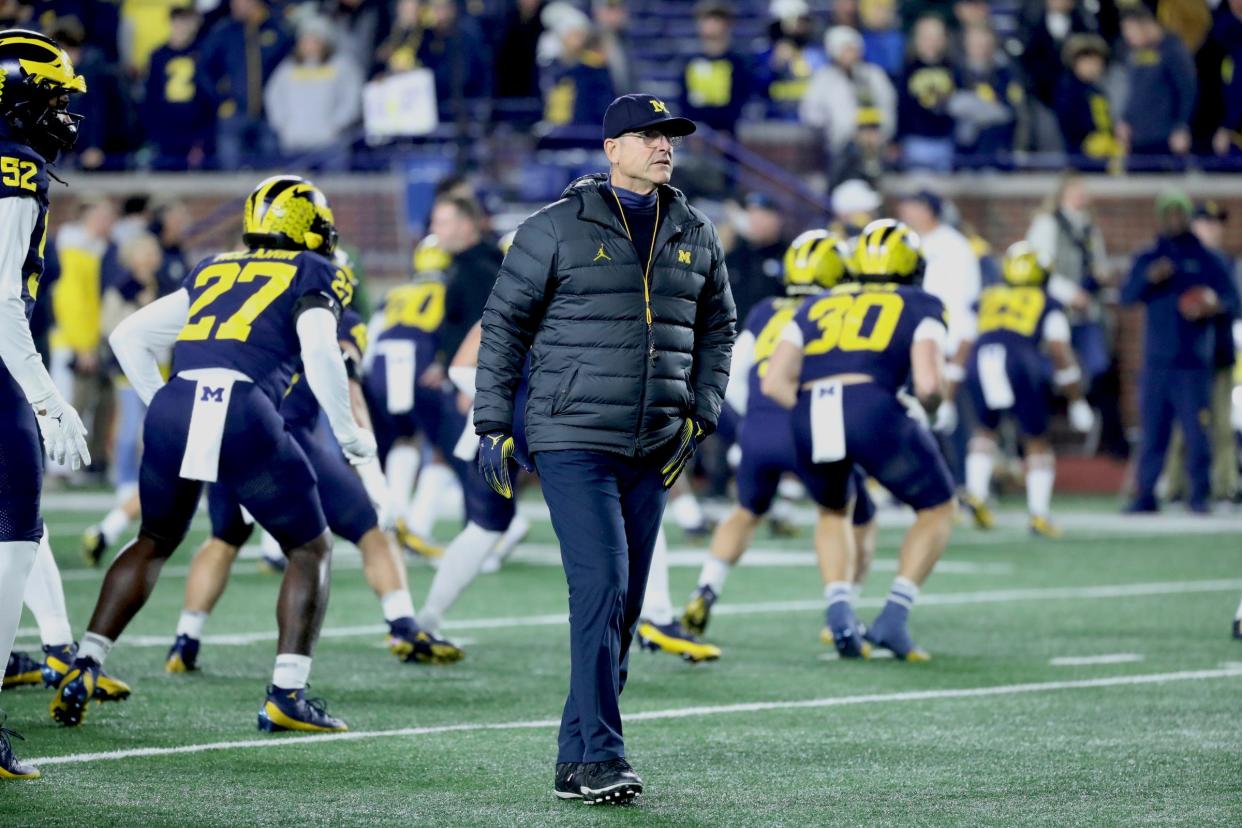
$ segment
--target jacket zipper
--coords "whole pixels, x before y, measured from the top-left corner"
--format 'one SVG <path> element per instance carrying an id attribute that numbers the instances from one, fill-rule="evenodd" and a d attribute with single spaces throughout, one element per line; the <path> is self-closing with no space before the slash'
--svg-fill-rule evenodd
<path id="1" fill-rule="evenodd" d="M 634 434 L 634 452 L 636 457 L 641 455 L 641 435 L 643 422 L 645 418 L 645 403 L 649 372 L 649 366 L 655 361 L 654 334 L 654 320 L 650 295 L 650 275 L 653 267 L 656 250 L 656 242 L 660 227 L 660 202 L 657 196 L 655 222 L 648 258 L 643 274 L 643 288 L 645 312 L 645 319 L 647 327 L 647 352 L 643 359 L 643 372 L 639 411 Z M 616 191 L 612 190 L 618 206 L 627 236 L 633 244 L 633 239 L 624 210 Z"/>

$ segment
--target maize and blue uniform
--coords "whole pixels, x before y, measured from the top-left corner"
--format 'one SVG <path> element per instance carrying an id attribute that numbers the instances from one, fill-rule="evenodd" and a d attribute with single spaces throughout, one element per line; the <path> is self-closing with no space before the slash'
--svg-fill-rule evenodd
<path id="1" fill-rule="evenodd" d="M 32 407 L 17 382 L 0 361 L 0 518 L 0 542 L 38 541 L 44 532 L 39 510 L 43 468 L 43 451 L 37 424 Z M 31 199 L 38 210 L 30 238 L 8 238 L 16 234 L 4 227 L 4 243 L 20 245 L 24 253 L 20 273 L 0 273 L 0 290 L 9 295 L 19 295 L 24 304 L 27 321 L 31 319 L 42 273 L 48 210 L 48 179 L 43 158 L 26 145 L 0 138 L 0 199 Z"/>
<path id="2" fill-rule="evenodd" d="M 384 458 L 396 440 L 423 436 L 438 444 L 443 441 L 444 394 L 440 388 L 425 388 L 417 381 L 436 360 L 440 345 L 439 333 L 445 317 L 445 286 L 443 282 L 430 280 L 405 284 L 390 291 L 377 314 L 378 320 L 370 349 L 367 353 L 364 387 L 374 424 L 379 456 Z"/>
<path id="3" fill-rule="evenodd" d="M 285 427 L 306 456 L 315 478 L 319 499 L 328 528 L 334 534 L 356 545 L 367 532 L 378 526 L 378 515 L 359 477 L 345 458 L 334 437 L 309 386 L 300 375 L 295 375 L 279 408 Z M 236 497 L 226 485 L 214 484 L 209 488 L 208 505 L 213 536 L 235 546 L 243 545 L 253 530 L 253 524 L 246 521 Z M 361 353 L 365 352 L 366 325 L 355 311 L 344 309 L 338 323 L 338 340 L 352 344 Z"/>
<path id="4" fill-rule="evenodd" d="M 780 336 L 804 349 L 800 384 L 813 383 L 812 388 L 801 388 L 793 415 L 793 430 L 799 475 L 815 502 L 824 507 L 838 510 L 848 504 L 856 486 L 852 474 L 854 463 L 885 486 L 893 495 L 916 510 L 937 506 L 953 498 L 953 480 L 929 430 L 909 416 L 896 394 L 910 379 L 910 350 L 916 341 L 927 339 L 943 342 L 948 332 L 943 302 L 919 288 L 892 284 L 845 284 L 806 300 Z M 871 381 L 845 385 L 830 379 L 845 374 L 866 374 Z"/>
<path id="5" fill-rule="evenodd" d="M 301 310 L 323 306 L 340 318 L 339 292 L 346 289 L 346 277 L 328 259 L 311 251 L 262 250 L 222 254 L 204 260 L 183 280 L 190 299 L 188 319 L 172 349 L 172 379 L 155 394 L 148 409 L 144 432 L 145 448 L 139 482 L 144 534 L 174 545 L 184 538 L 205 481 L 224 484 L 250 513 L 286 549 L 304 545 L 323 533 L 327 525 L 316 491 L 316 478 L 304 452 L 286 428 L 279 407 L 301 351 L 294 323 Z"/>
<path id="6" fill-rule="evenodd" d="M 976 306 L 978 317 L 978 335 L 967 368 L 966 384 L 980 422 L 987 429 L 996 431 L 1003 415 L 1013 416 L 1025 437 L 1042 437 L 1049 428 L 1050 368 L 1042 350 L 1042 343 L 1056 341 L 1068 344 L 1070 339 L 1069 325 L 1061 305 L 1041 287 L 1000 285 L 984 289 Z"/>
<path id="7" fill-rule="evenodd" d="M 763 516 L 770 510 L 783 474 L 797 471 L 797 453 L 793 444 L 792 413 L 762 393 L 761 384 L 769 360 L 781 335 L 802 302 L 802 298 L 771 297 L 759 301 L 748 314 L 743 327 L 743 335 L 750 334 L 754 339 L 753 359 L 746 376 L 748 387 L 745 413 L 739 431 L 738 442 L 741 452 L 736 478 L 739 505 L 758 516 Z M 876 506 L 865 489 L 865 477 L 855 470 L 856 500 L 853 519 L 854 525 L 866 525 L 874 516 Z"/>

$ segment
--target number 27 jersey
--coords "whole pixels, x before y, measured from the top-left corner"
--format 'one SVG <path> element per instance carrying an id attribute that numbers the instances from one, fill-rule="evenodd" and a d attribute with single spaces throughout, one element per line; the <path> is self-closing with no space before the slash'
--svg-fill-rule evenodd
<path id="1" fill-rule="evenodd" d="M 922 330 L 942 341 L 948 321 L 944 305 L 938 298 L 918 288 L 904 285 L 846 283 L 806 300 L 794 316 L 781 338 L 803 347 L 802 383 L 837 375 L 854 373 L 868 375 L 878 384 L 895 393 L 908 382 L 910 371 L 910 353 L 913 343 L 924 336 Z"/>
<path id="2" fill-rule="evenodd" d="M 350 289 L 344 275 L 327 258 L 310 251 L 262 249 L 244 252 L 225 253 L 203 260 L 186 277 L 182 285 L 190 297 L 189 316 L 173 347 L 173 373 L 200 368 L 229 368 L 247 375 L 277 405 L 288 385 L 300 355 L 295 315 L 305 302 L 314 302 L 332 311 L 339 318 L 343 292 Z"/>

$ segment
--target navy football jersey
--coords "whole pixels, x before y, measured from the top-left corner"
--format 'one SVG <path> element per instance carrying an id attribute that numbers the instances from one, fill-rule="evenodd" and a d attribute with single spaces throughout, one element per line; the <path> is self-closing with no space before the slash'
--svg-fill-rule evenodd
<path id="1" fill-rule="evenodd" d="M 425 280 L 405 284 L 390 290 L 378 312 L 382 318 L 376 338 L 376 344 L 396 340 L 414 342 L 415 366 L 415 377 L 420 376 L 435 361 L 440 342 L 439 333 L 445 317 L 446 285 L 437 280 Z M 377 355 L 382 357 L 383 349 L 379 348 Z"/>
<path id="2" fill-rule="evenodd" d="M 299 372 L 293 376 L 280 407 L 280 414 L 289 428 L 306 428 L 313 429 L 317 424 L 320 406 L 303 374 Z M 365 353 L 366 348 L 367 328 L 366 324 L 356 312 L 346 307 L 341 313 L 337 331 L 338 341 L 351 343 L 360 355 Z"/>
<path id="3" fill-rule="evenodd" d="M 999 343 L 1011 348 L 1038 351 L 1042 343 L 1045 324 L 1050 313 L 1062 310 L 1062 306 L 1041 287 L 999 285 L 985 289 L 981 294 L 976 307 L 978 314 L 978 328 L 977 345 Z"/>
<path id="4" fill-rule="evenodd" d="M 346 277 L 329 259 L 310 251 L 262 249 L 253 251 L 225 253 L 203 260 L 186 276 L 183 285 L 191 297 L 188 318 L 173 347 L 173 373 L 200 368 L 229 368 L 247 375 L 274 403 L 279 404 L 301 354 L 293 315 L 306 296 L 323 300 L 339 319 L 341 298 L 350 288 Z"/>
<path id="5" fill-rule="evenodd" d="M 916 330 L 925 319 L 947 327 L 947 315 L 942 301 L 920 288 L 902 285 L 846 283 L 806 300 L 792 318 L 801 334 L 803 352 L 802 383 L 842 374 L 855 373 L 868 375 L 879 385 L 895 393 L 907 382 L 910 372 L 910 353 Z"/>
<path id="6" fill-rule="evenodd" d="M 0 198 L 33 198 L 38 206 L 38 214 L 28 245 L 21 272 L 22 282 L 21 296 L 24 302 L 27 319 L 32 316 L 43 270 L 43 256 L 47 233 L 48 205 L 48 178 L 43 157 L 26 145 L 0 138 Z"/>
<path id="7" fill-rule="evenodd" d="M 772 413 L 788 414 L 779 404 L 761 392 L 762 377 L 766 374 L 768 363 L 785 328 L 792 319 L 803 298 L 770 297 L 761 300 L 748 312 L 743 329 L 752 334 L 755 342 L 752 363 L 747 375 L 748 391 L 746 417 L 764 411 L 762 416 Z"/>

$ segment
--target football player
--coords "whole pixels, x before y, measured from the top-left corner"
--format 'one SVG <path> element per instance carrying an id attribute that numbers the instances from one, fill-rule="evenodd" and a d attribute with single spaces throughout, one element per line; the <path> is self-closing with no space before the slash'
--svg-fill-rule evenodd
<path id="1" fill-rule="evenodd" d="M 839 653 L 846 657 L 868 656 L 870 644 L 888 649 L 901 660 L 926 661 L 930 657 L 915 644 L 908 629 L 908 615 L 920 589 L 947 545 L 954 519 L 955 503 L 951 476 L 929 430 L 908 414 L 897 394 L 909 381 L 925 411 L 935 411 L 944 397 L 944 352 L 948 321 L 942 301 L 919 288 L 924 265 L 918 236 L 903 223 L 885 219 L 868 224 L 856 244 L 849 280 L 804 302 L 784 330 L 761 383 L 761 391 L 792 412 L 799 476 L 820 508 L 815 538 L 828 598 L 827 623 Z M 897 573 L 883 610 L 862 636 L 852 608 L 853 534 L 846 520 L 855 495 L 852 471 L 855 464 L 916 511 L 916 519 L 902 543 Z"/>
<path id="2" fill-rule="evenodd" d="M 1069 421 L 1075 430 L 1085 433 L 1091 429 L 1095 416 L 1082 394 L 1080 371 L 1071 348 L 1069 323 L 1061 305 L 1045 291 L 1049 274 L 1029 244 L 1023 241 L 1008 248 L 1002 267 L 1003 283 L 983 290 L 977 307 L 977 337 L 967 365 L 966 383 L 980 421 L 970 441 L 965 467 L 968 504 L 982 529 L 993 524 L 987 502 L 997 444 L 996 431 L 1003 416 L 1013 417 L 1022 433 L 1027 468 L 1026 483 L 1030 532 L 1037 536 L 1055 538 L 1061 533 L 1049 520 L 1056 460 L 1047 434 L 1049 423 L 1049 391 L 1044 351 L 1054 365 L 1053 382 L 1069 400 Z"/>
<path id="3" fill-rule="evenodd" d="M 736 471 L 738 503 L 715 532 L 695 590 L 681 619 L 688 632 L 701 636 L 706 631 L 712 607 L 722 593 L 727 576 L 752 542 L 755 530 L 772 505 L 783 474 L 794 472 L 797 465 L 789 412 L 759 390 L 764 374 L 783 330 L 806 297 L 836 285 L 845 274 L 850 250 L 840 238 L 824 230 L 810 230 L 797 237 L 785 254 L 783 272 L 786 296 L 763 299 L 750 311 L 734 347 L 726 400 L 743 415 L 739 436 L 741 458 Z M 867 571 L 875 537 L 875 507 L 865 489 L 865 480 L 860 476 L 855 480 L 857 497 L 852 518 L 856 540 L 855 549 L 864 559 L 854 565 L 855 584 L 860 584 Z"/>
<path id="4" fill-rule="evenodd" d="M 279 407 L 285 426 L 306 455 L 316 476 L 318 493 L 330 531 L 359 547 L 365 577 L 380 601 L 382 612 L 389 629 L 388 648 L 400 660 L 442 664 L 460 660 L 464 654 L 459 648 L 422 630 L 416 622 L 403 560 L 382 526 L 375 504 L 387 509 L 389 497 L 377 459 L 372 459 L 354 468 L 346 461 L 320 417 L 320 407 L 308 385 L 296 374 Z M 227 585 L 230 569 L 239 551 L 253 531 L 253 523 L 246 519 L 233 493 L 222 484 L 213 484 L 207 493 L 212 530 L 191 563 L 183 607 L 173 644 L 164 664 L 169 673 L 195 671 L 206 620 Z M 336 263 L 346 275 L 349 287 L 338 326 L 338 336 L 350 382 L 353 416 L 360 427 L 369 429 L 370 421 L 357 375 L 365 345 L 367 326 L 349 304 L 357 282 L 344 251 L 336 250 Z"/>
<path id="5" fill-rule="evenodd" d="M 288 559 L 277 606 L 279 633 L 275 670 L 257 721 L 263 730 L 344 731 L 347 725 L 305 697 L 314 643 L 326 609 L 331 542 L 312 471 L 304 452 L 284 426 L 278 406 L 300 356 L 303 376 L 322 408 L 345 455 L 357 465 L 375 456 L 375 438 L 353 419 L 346 369 L 336 335 L 341 303 L 349 291 L 348 277 L 331 262 L 337 234 L 328 201 L 318 187 L 294 175 L 267 178 L 249 195 L 244 208 L 244 251 L 219 254 L 203 260 L 186 276 L 182 288 L 140 309 L 118 326 L 108 339 L 129 381 L 147 405 L 140 484 L 142 522 L 137 538 L 124 548 L 107 570 L 96 607 L 71 669 L 61 681 L 51 705 L 52 716 L 64 725 L 80 725 L 109 650 L 152 592 L 163 565 L 185 537 L 205 483 L 226 484 L 251 515 L 279 541 Z M 172 347 L 172 376 L 166 383 L 159 372 L 160 354 Z"/>
<path id="6" fill-rule="evenodd" d="M 57 42 L 41 34 L 21 29 L 0 30 L 0 435 L 0 599 L 0 655 L 7 665 L 18 627 L 27 581 L 46 530 L 39 513 L 44 459 L 40 433 L 50 461 L 76 469 L 90 463 L 85 427 L 76 411 L 57 391 L 34 344 L 29 325 L 43 271 L 43 252 L 48 223 L 48 166 L 76 142 L 81 117 L 68 111 L 70 94 L 86 92 L 86 84 Z M 14 757 L 9 737 L 18 735 L 5 727 L 0 713 L 0 779 L 37 779 L 40 771 Z"/>

